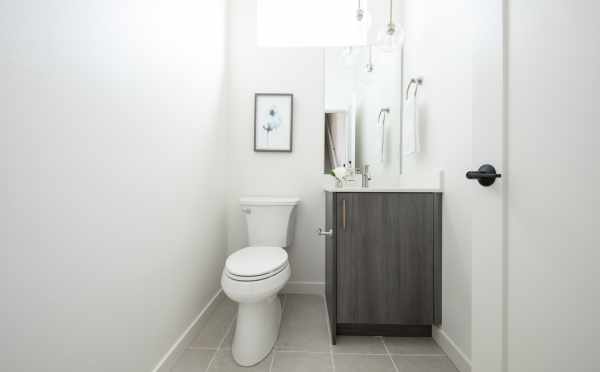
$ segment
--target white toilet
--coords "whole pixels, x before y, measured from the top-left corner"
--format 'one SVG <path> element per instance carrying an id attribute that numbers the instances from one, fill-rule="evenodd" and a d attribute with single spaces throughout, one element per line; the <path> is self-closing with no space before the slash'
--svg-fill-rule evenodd
<path id="1" fill-rule="evenodd" d="M 228 297 L 238 303 L 238 314 L 232 348 L 232 353 L 235 360 L 240 366 L 250 366 L 258 363 L 269 354 L 278 336 L 282 313 L 280 301 L 277 294 L 285 286 L 291 275 L 287 252 L 283 249 L 292 243 L 295 220 L 295 207 L 300 202 L 298 198 L 249 198 L 240 199 L 242 211 L 246 216 L 249 246 L 234 253 L 227 258 L 221 281 L 223 290 Z"/>

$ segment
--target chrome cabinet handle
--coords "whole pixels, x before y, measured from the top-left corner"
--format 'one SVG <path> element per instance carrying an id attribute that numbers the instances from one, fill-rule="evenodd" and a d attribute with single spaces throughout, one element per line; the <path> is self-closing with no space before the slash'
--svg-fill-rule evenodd
<path id="1" fill-rule="evenodd" d="M 333 235 L 333 231 L 331 228 L 329 231 L 325 231 L 321 228 L 318 228 L 317 234 L 320 236 L 327 237 L 332 237 Z"/>

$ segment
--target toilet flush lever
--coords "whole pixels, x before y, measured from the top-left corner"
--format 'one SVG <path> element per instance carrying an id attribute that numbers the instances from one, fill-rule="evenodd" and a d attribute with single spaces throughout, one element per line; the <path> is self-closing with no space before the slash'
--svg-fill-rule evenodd
<path id="1" fill-rule="evenodd" d="M 246 214 L 251 214 L 251 208 L 244 207 L 246 208 L 242 208 L 242 212 Z"/>
<path id="2" fill-rule="evenodd" d="M 323 231 L 323 229 L 322 228 L 318 228 L 317 234 L 320 236 L 327 237 L 332 237 L 333 235 L 333 230 L 331 229 L 328 231 Z"/>

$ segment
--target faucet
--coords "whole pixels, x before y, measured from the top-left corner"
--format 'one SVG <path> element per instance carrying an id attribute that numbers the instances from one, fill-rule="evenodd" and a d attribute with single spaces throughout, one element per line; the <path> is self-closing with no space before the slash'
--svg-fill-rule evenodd
<path id="1" fill-rule="evenodd" d="M 364 165 L 364 169 L 362 173 L 362 187 L 364 188 L 368 188 L 369 186 L 369 181 L 372 180 L 371 176 L 369 172 L 369 166 L 370 165 L 366 164 Z"/>

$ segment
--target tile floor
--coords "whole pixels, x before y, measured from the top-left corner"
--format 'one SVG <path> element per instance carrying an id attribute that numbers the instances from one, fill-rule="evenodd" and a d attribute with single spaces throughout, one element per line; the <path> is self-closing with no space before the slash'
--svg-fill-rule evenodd
<path id="1" fill-rule="evenodd" d="M 342 372 L 457 372 L 456 368 L 434 341 L 429 338 L 398 338 L 339 336 L 337 345 L 331 346 L 329 342 L 325 305 L 322 297 L 305 295 L 282 295 L 283 317 L 279 337 L 274 349 L 269 356 L 257 365 L 247 368 L 237 366 L 231 355 L 231 348 L 236 306 L 227 299 L 220 303 L 196 338 L 176 363 L 173 372 Z"/>

